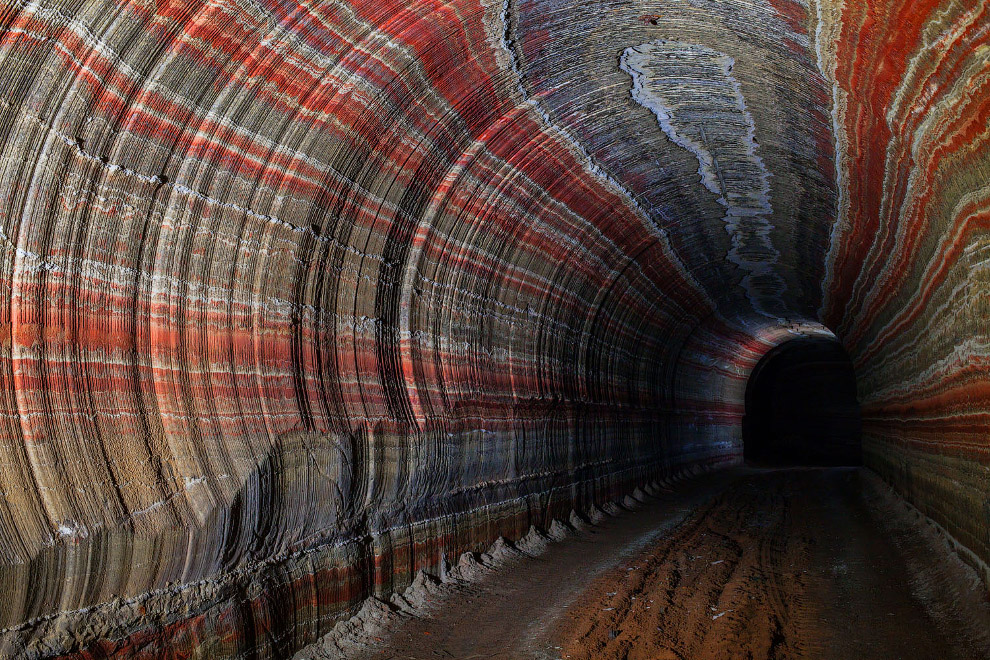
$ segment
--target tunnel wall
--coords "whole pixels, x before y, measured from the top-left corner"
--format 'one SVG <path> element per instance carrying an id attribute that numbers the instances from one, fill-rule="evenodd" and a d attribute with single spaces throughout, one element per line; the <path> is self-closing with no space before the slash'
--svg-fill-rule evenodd
<path id="1" fill-rule="evenodd" d="M 712 317 L 702 322 L 691 335 L 678 353 L 678 366 L 674 383 L 674 401 L 669 434 L 685 449 L 718 448 L 719 452 L 734 463 L 742 463 L 744 456 L 744 441 L 742 427 L 746 413 L 746 395 L 751 376 L 763 358 L 780 346 L 796 340 L 837 341 L 834 335 L 820 323 L 809 321 L 788 323 L 768 322 L 746 326 L 733 326 L 724 319 Z"/>
<path id="2" fill-rule="evenodd" d="M 834 229 L 823 292 L 822 320 L 839 335 L 854 360 L 863 415 L 863 460 L 945 530 L 990 586 L 990 436 L 987 432 L 990 403 L 988 296 L 990 289 L 990 73 L 988 2 L 848 2 L 822 11 L 821 43 L 834 39 L 835 49 L 821 48 L 823 69 L 834 83 L 834 116 L 839 158 L 840 218 Z"/>
<path id="3" fill-rule="evenodd" d="M 316 638 L 366 597 L 404 587 L 415 572 L 551 520 L 618 496 L 653 478 L 728 460 L 710 447 L 682 448 L 663 432 L 669 421 L 668 350 L 714 307 L 651 218 L 560 129 L 550 125 L 526 93 L 505 43 L 505 7 L 499 2 L 272 3 L 4 3 L 0 77 L 3 288 L 10 304 L 0 307 L 0 539 L 3 652 L 11 655 L 280 656 Z"/>
<path id="4" fill-rule="evenodd" d="M 30 656 L 274 657 L 316 638 L 367 596 L 402 587 L 415 572 L 607 499 L 682 468 L 737 463 L 746 375 L 768 349 L 823 320 L 849 349 L 859 371 L 867 461 L 966 546 L 973 557 L 987 559 L 986 457 L 980 231 L 986 216 L 986 137 L 969 118 L 986 119 L 984 15 L 959 24 L 967 3 L 905 8 L 871 3 L 713 2 L 411 1 L 373 2 L 6 0 L 0 4 L 0 290 L 0 456 L 0 621 L 3 652 Z M 722 122 L 707 132 L 684 108 L 703 89 L 716 89 Z M 696 82 L 678 89 L 672 63 L 688 56 Z"/>

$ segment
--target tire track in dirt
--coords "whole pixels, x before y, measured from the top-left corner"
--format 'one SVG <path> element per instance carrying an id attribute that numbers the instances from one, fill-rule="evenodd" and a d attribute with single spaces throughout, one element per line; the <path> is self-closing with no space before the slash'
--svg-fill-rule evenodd
<path id="1" fill-rule="evenodd" d="M 789 565 L 800 565 L 807 553 L 804 540 L 789 538 L 790 507 L 785 492 L 789 478 L 773 480 L 770 487 L 748 480 L 733 487 L 700 510 L 648 553 L 614 570 L 600 582 L 618 585 L 600 597 L 582 602 L 569 613 L 573 621 L 565 626 L 564 658 L 585 659 L 662 660 L 725 657 L 726 649 L 732 649 L 733 657 L 785 657 L 796 652 L 800 635 L 791 629 L 797 621 L 788 614 L 803 589 L 799 574 L 785 569 Z"/>
<path id="2" fill-rule="evenodd" d="M 963 611 L 990 622 L 971 585 L 954 586 L 949 577 L 929 571 L 917 580 L 918 567 L 951 564 L 951 556 L 913 540 L 921 532 L 909 521 L 901 521 L 897 538 L 891 534 L 888 509 L 867 471 L 853 468 L 773 470 L 750 474 L 720 493 L 647 551 L 619 565 L 590 586 L 565 615 L 555 634 L 563 658 L 571 660 L 711 660 L 727 658 L 903 659 L 990 658 L 979 632 L 980 624 L 960 616 Z M 942 593 L 960 597 L 943 602 Z"/>

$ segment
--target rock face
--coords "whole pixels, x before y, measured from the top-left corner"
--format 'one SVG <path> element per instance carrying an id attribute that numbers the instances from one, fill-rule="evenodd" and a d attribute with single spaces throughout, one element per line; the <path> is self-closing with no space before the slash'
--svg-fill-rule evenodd
<path id="1" fill-rule="evenodd" d="M 0 654 L 20 656 L 281 657 L 326 632 L 370 594 L 386 596 L 444 561 L 615 498 L 660 475 L 739 461 L 746 375 L 767 351 L 795 336 L 837 338 L 853 360 L 863 412 L 864 461 L 951 534 L 969 560 L 984 570 L 990 558 L 990 336 L 990 55 L 988 2 L 840 0 L 425 1 L 393 0 L 287 3 L 274 0 L 3 0 L 0 6 L 0 461 Z"/>
<path id="2" fill-rule="evenodd" d="M 786 315 L 780 296 L 785 288 L 781 278 L 774 270 L 779 254 L 771 245 L 770 234 L 774 227 L 766 218 L 772 214 L 768 171 L 756 152 L 755 127 L 738 82 L 732 75 L 734 60 L 727 55 L 703 46 L 660 40 L 625 50 L 620 66 L 633 77 L 633 98 L 655 114 L 663 131 L 673 143 L 694 155 L 698 161 L 702 184 L 725 209 L 724 222 L 730 245 L 726 259 L 746 273 L 740 284 L 755 312 L 765 315 Z"/>

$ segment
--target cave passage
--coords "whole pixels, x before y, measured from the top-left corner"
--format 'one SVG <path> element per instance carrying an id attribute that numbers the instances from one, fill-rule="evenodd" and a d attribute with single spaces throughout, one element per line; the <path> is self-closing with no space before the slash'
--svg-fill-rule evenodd
<path id="1" fill-rule="evenodd" d="M 754 368 L 747 385 L 743 426 L 744 456 L 748 462 L 770 465 L 857 465 L 862 463 L 861 440 L 861 412 L 856 396 L 855 374 L 851 360 L 838 342 L 821 338 L 799 338 L 784 343 L 768 352 Z"/>
<path id="2" fill-rule="evenodd" d="M 840 637 L 850 617 L 869 635 L 880 617 L 897 621 L 872 658 L 906 657 L 924 617 L 959 603 L 952 580 L 932 601 L 931 571 L 959 565 L 984 603 L 990 577 L 990 0 L 0 0 L 0 659 L 283 659 L 313 647 L 333 651 L 348 630 L 379 644 L 362 614 L 425 619 L 439 600 L 432 587 L 456 585 L 472 598 L 487 575 L 500 610 L 462 609 L 417 640 L 418 658 L 565 658 L 561 639 L 524 656 L 504 623 L 509 615 L 525 635 L 569 609 L 595 575 L 621 577 L 591 596 L 587 658 L 705 660 L 699 649 L 712 631 L 754 636 L 713 647 L 711 657 L 805 658 L 807 605 L 822 603 Z M 872 530 L 874 498 L 859 479 L 893 498 L 917 533 L 939 532 L 910 584 L 890 551 L 894 532 Z M 924 657 L 952 657 L 956 623 L 935 621 L 947 639 Z M 526 571 L 524 601 L 505 586 L 513 561 Z M 990 634 L 967 656 L 990 659 Z M 657 571 L 622 591 L 646 562 Z M 788 656 L 776 633 L 790 624 Z M 652 646 L 624 648 L 639 635 Z"/>

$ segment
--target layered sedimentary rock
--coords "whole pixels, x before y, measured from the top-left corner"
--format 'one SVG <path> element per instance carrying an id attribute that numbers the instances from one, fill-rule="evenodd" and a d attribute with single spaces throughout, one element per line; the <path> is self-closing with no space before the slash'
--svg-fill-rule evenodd
<path id="1" fill-rule="evenodd" d="M 822 66 L 833 83 L 841 214 L 834 228 L 828 257 L 821 318 L 842 338 L 855 363 L 863 412 L 865 461 L 952 535 L 990 583 L 990 423 L 990 361 L 990 309 L 987 305 L 987 248 L 990 237 L 990 8 L 987 2 L 851 3 L 822 17 Z"/>
<path id="2" fill-rule="evenodd" d="M 663 131 L 672 142 L 697 157 L 702 184 L 725 209 L 724 222 L 730 245 L 725 258 L 746 273 L 741 284 L 754 310 L 765 315 L 786 315 L 781 298 L 784 284 L 774 268 L 780 253 L 771 245 L 770 234 L 774 227 L 766 218 L 772 213 L 768 170 L 756 152 L 755 127 L 738 82 L 732 75 L 734 60 L 724 53 L 699 45 L 660 40 L 624 50 L 620 67 L 633 77 L 633 99 L 654 112 Z"/>
<path id="3" fill-rule="evenodd" d="M 369 2 L 5 0 L 0 8 L 0 359 L 0 613 L 5 652 L 30 656 L 280 656 L 323 633 L 364 598 L 406 585 L 414 573 L 619 494 L 661 474 L 739 461 L 745 378 L 766 351 L 796 335 L 838 338 L 856 364 L 864 413 L 865 461 L 952 534 L 976 566 L 990 559 L 985 243 L 990 193 L 988 3 L 762 0 Z"/>

